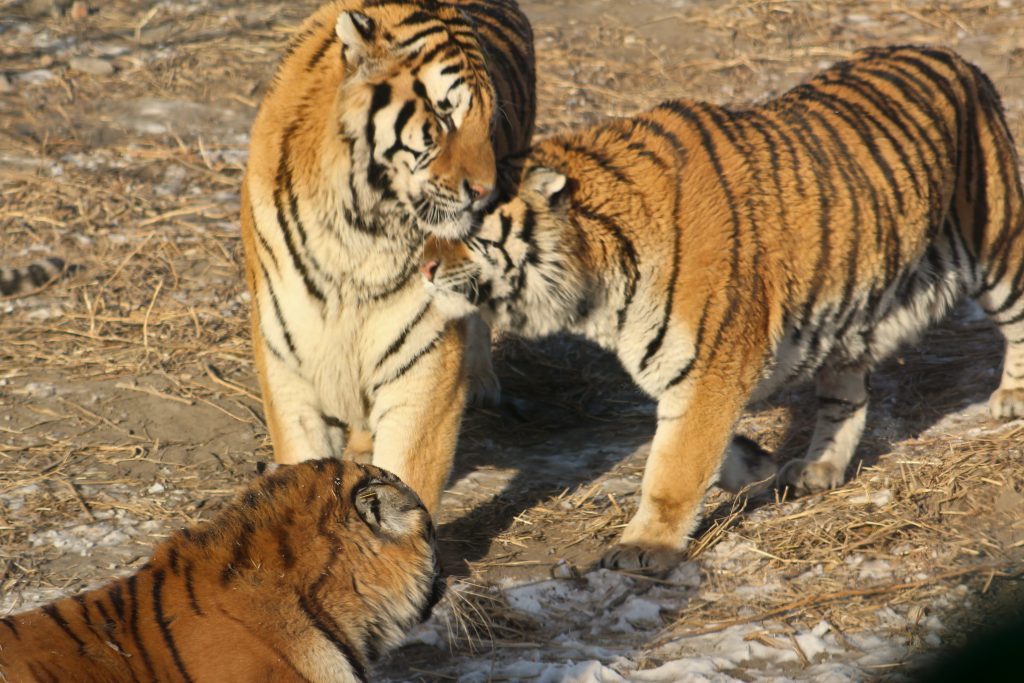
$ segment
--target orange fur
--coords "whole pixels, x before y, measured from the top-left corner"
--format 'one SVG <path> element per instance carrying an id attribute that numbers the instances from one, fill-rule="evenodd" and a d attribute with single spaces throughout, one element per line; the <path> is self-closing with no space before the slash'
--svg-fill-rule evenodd
<path id="1" fill-rule="evenodd" d="M 178 532 L 157 548 L 149 562 L 135 574 L 91 591 L 0 620 L 0 680 L 16 683 L 151 681 L 219 681 L 344 682 L 365 680 L 367 668 L 381 655 L 399 643 L 406 630 L 426 616 L 440 595 L 440 576 L 430 517 L 414 493 L 392 475 L 376 468 L 333 460 L 318 460 L 280 469 L 257 479 L 209 523 Z"/>
<path id="2" fill-rule="evenodd" d="M 416 279 L 424 232 L 461 236 L 470 228 L 470 208 L 515 181 L 517 158 L 529 145 L 535 112 L 531 28 L 513 0 L 375 2 L 371 0 L 337 0 L 320 8 L 305 22 L 288 50 L 254 123 L 241 201 L 246 280 L 253 299 L 252 324 L 254 354 L 276 461 L 286 463 L 327 455 L 363 458 L 372 444 L 375 462 L 397 473 L 434 509 L 449 472 L 465 396 L 494 399 L 498 388 L 489 360 L 489 335 L 476 324 L 467 339 L 464 323 L 452 324 L 432 311 Z"/>
<path id="3" fill-rule="evenodd" d="M 702 102 L 670 101 L 646 112 L 540 142 L 531 152 L 518 196 L 484 215 L 479 233 L 462 244 L 431 240 L 425 252 L 428 289 L 454 318 L 479 302 L 485 321 L 533 337 L 561 330 L 579 332 L 615 351 L 639 385 L 658 400 L 658 427 L 646 468 L 639 510 L 606 562 L 613 566 L 643 569 L 683 549 L 697 521 L 702 498 L 717 475 L 736 483 L 741 473 L 765 475 L 764 463 L 733 461 L 744 449 L 730 438 L 745 403 L 792 381 L 815 379 L 819 400 L 817 425 L 807 457 L 788 463 L 778 474 L 778 484 L 804 494 L 840 485 L 863 428 L 867 402 L 867 375 L 873 365 L 942 317 L 965 295 L 975 298 L 1003 331 L 1008 343 L 1003 378 L 990 403 L 995 417 L 1024 416 L 1024 205 L 1017 156 L 997 95 L 988 77 L 948 49 L 895 47 L 866 50 L 765 105 L 737 112 Z"/>

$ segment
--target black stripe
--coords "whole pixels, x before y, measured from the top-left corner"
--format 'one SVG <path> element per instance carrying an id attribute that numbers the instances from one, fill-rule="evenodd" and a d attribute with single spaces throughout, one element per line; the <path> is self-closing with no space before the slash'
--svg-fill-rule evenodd
<path id="1" fill-rule="evenodd" d="M 92 632 L 93 626 L 93 622 L 87 605 L 83 595 L 74 595 L 72 599 L 79 605 L 81 616 L 87 628 Z"/>
<path id="2" fill-rule="evenodd" d="M 715 170 L 715 175 L 722 190 L 729 209 L 732 228 L 730 236 L 730 271 L 729 282 L 734 283 L 739 281 L 741 228 L 738 208 L 734 191 L 726 176 L 715 144 L 710 133 L 698 115 L 683 103 L 679 101 L 671 101 L 660 104 L 658 109 L 669 112 L 697 130 L 704 151 Z M 718 326 L 711 344 L 711 357 L 717 354 L 720 347 L 719 342 L 727 327 L 731 325 L 738 308 L 738 292 L 735 287 L 729 287 L 726 293 L 728 300 L 726 304 L 726 312 Z"/>
<path id="3" fill-rule="evenodd" d="M 293 341 L 277 297 L 270 279 L 269 273 L 263 267 L 263 272 L 265 277 L 264 282 L 268 293 L 271 299 L 272 306 L 286 344 L 293 357 L 297 360 L 299 360 L 296 347 Z M 268 336 L 264 333 L 264 341 Z"/>
<path id="4" fill-rule="evenodd" d="M 240 531 L 232 544 L 233 548 L 232 556 L 221 572 L 220 580 L 221 586 L 225 585 L 240 574 L 237 568 L 247 566 L 249 562 L 249 550 L 251 543 L 251 537 L 255 530 L 255 524 L 251 519 L 242 518 Z"/>
<path id="5" fill-rule="evenodd" d="M 184 573 L 184 583 L 190 606 L 193 612 L 198 616 L 205 616 L 198 603 L 194 587 L 193 565 L 191 561 L 185 564 Z"/>
<path id="6" fill-rule="evenodd" d="M 41 683 L 61 683 L 60 679 L 50 670 L 45 663 L 41 663 L 30 661 L 27 665 L 31 674 L 35 680 Z"/>
<path id="7" fill-rule="evenodd" d="M 71 629 L 69 625 L 55 604 L 50 604 L 42 607 L 42 612 L 58 625 L 58 627 L 72 640 L 76 643 L 79 656 L 85 656 L 85 644 Z"/>
<path id="8" fill-rule="evenodd" d="M 13 619 L 9 617 L 3 617 L 5 618 L 0 618 L 0 622 L 10 630 L 15 637 L 20 640 L 20 635 L 18 631 L 17 627 Z"/>
<path id="9" fill-rule="evenodd" d="M 386 185 L 385 168 L 376 161 L 375 153 L 376 143 L 376 125 L 375 118 L 379 111 L 390 103 L 392 91 L 391 87 L 387 82 L 374 85 L 370 106 L 367 113 L 367 119 L 365 127 L 365 140 L 369 148 L 369 167 L 367 173 L 367 179 L 370 185 L 377 189 L 383 189 Z"/>
<path id="10" fill-rule="evenodd" d="M 419 274 L 419 260 L 423 253 L 419 250 L 414 250 L 409 252 L 406 262 L 399 273 L 391 282 L 386 284 L 385 288 L 366 297 L 364 301 L 376 302 L 385 299 L 402 290 L 408 283 L 410 279 Z"/>
<path id="11" fill-rule="evenodd" d="M 321 412 L 321 418 L 327 426 L 342 430 L 347 432 L 349 428 L 348 424 L 342 420 L 332 415 Z"/>
<path id="12" fill-rule="evenodd" d="M 168 622 L 164 619 L 163 606 L 163 599 L 161 593 L 164 580 L 164 572 L 158 569 L 153 572 L 152 596 L 153 602 L 154 618 L 172 657 L 178 671 L 186 683 L 193 683 L 193 679 L 188 672 L 181 657 Z"/>
<path id="13" fill-rule="evenodd" d="M 634 185 L 633 180 L 626 175 L 621 169 L 617 168 L 614 161 L 597 149 L 590 147 L 585 147 L 575 143 L 575 142 L 562 142 L 561 147 L 566 151 L 581 156 L 587 159 L 600 170 L 611 174 L 621 183 L 630 186 Z"/>
<path id="14" fill-rule="evenodd" d="M 294 134 L 297 124 L 293 124 L 285 131 L 280 145 L 278 166 L 273 197 L 279 229 L 282 235 L 294 266 L 299 273 L 309 294 L 321 302 L 326 300 L 325 295 L 313 280 L 307 265 L 299 253 L 298 247 L 292 234 L 282 197 L 282 191 L 289 200 L 296 222 L 295 227 L 299 234 L 300 243 L 304 245 L 307 239 L 303 225 L 298 219 L 296 201 L 292 185 L 291 172 L 288 160 L 290 153 L 290 137 Z"/>
<path id="15" fill-rule="evenodd" d="M 362 683 L 367 680 L 365 667 L 354 651 L 345 641 L 343 633 L 337 628 L 332 629 L 327 622 L 330 618 L 319 604 L 308 594 L 297 594 L 300 607 L 310 621 L 332 644 L 347 662 L 351 668 L 356 680 Z"/>
<path id="16" fill-rule="evenodd" d="M 426 314 L 431 308 L 430 302 L 422 306 L 409 322 L 407 322 L 399 336 L 392 342 L 378 360 L 375 366 L 375 370 L 379 370 L 387 360 L 397 352 L 405 342 L 411 332 L 423 319 Z"/>
<path id="17" fill-rule="evenodd" d="M 825 396 L 820 395 L 815 398 L 821 407 L 838 407 L 853 412 L 867 406 L 867 400 L 853 401 L 837 397 Z"/>
<path id="18" fill-rule="evenodd" d="M 414 100 L 408 100 L 402 106 L 394 123 L 395 141 L 389 149 L 385 151 L 384 156 L 390 160 L 399 151 L 403 149 L 411 151 L 402 141 L 402 132 L 417 109 Z"/>
<path id="19" fill-rule="evenodd" d="M 312 71 L 317 67 L 320 61 L 329 49 L 334 43 L 337 38 L 337 34 L 332 30 L 313 54 L 307 64 L 306 69 L 307 72 Z"/>
<path id="20" fill-rule="evenodd" d="M 663 391 L 667 391 L 681 382 L 690 374 L 699 358 L 703 347 L 703 339 L 706 326 L 706 320 L 710 305 L 710 296 L 705 300 L 694 343 L 694 355 L 677 373 L 665 386 Z"/>
<path id="21" fill-rule="evenodd" d="M 418 41 L 431 35 L 446 33 L 445 27 L 439 23 L 422 29 L 399 42 L 396 46 L 399 50 L 404 50 Z"/>
<path id="22" fill-rule="evenodd" d="M 286 528 L 282 526 L 277 528 L 275 532 L 279 555 L 284 569 L 289 570 L 294 567 L 296 558 L 290 544 L 290 540 L 291 536 Z"/>
<path id="23" fill-rule="evenodd" d="M 607 231 L 616 241 L 620 251 L 626 262 L 622 263 L 625 272 L 626 280 L 623 305 L 617 312 L 617 323 L 620 331 L 625 322 L 628 310 L 637 291 L 640 274 L 638 257 L 634 245 L 613 219 L 586 205 L 573 205 L 570 210 L 570 220 L 577 218 L 597 223 Z"/>
<path id="24" fill-rule="evenodd" d="M 135 674 L 134 670 L 127 661 L 131 656 L 124 648 L 122 644 L 115 634 L 118 629 L 118 624 L 113 620 L 101 601 L 97 600 L 93 603 L 104 621 L 102 628 L 103 636 L 97 636 L 105 639 L 114 645 L 114 649 L 117 654 L 125 660 L 125 668 L 131 677 L 132 683 L 138 683 L 138 679 Z"/>
<path id="25" fill-rule="evenodd" d="M 396 371 L 387 378 L 376 383 L 371 390 L 375 393 L 382 387 L 399 379 L 403 376 L 423 357 L 433 351 L 445 334 L 447 330 L 442 330 L 426 345 L 414 354 Z"/>
<path id="26" fill-rule="evenodd" d="M 127 580 L 128 596 L 131 603 L 130 612 L 129 626 L 132 637 L 136 644 L 151 679 L 156 679 L 155 670 L 149 653 L 144 644 L 140 634 L 139 627 L 138 611 L 139 603 L 137 591 L 138 574 L 130 576 Z"/>

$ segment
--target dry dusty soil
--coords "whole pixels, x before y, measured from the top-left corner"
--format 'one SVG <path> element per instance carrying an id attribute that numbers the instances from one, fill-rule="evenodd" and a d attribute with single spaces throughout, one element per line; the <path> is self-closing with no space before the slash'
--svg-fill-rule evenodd
<path id="1" fill-rule="evenodd" d="M 911 679 L 927 659 L 961 644 L 968 633 L 1020 609 L 1016 600 L 1024 543 L 1024 422 L 992 422 L 983 404 L 997 383 L 1002 347 L 998 334 L 975 309 L 968 307 L 880 369 L 874 378 L 868 428 L 846 487 L 800 500 L 742 500 L 714 491 L 689 562 L 660 582 L 585 569 L 615 537 L 636 505 L 638 482 L 654 428 L 653 403 L 634 390 L 614 359 L 577 340 L 498 341 L 497 366 L 507 393 L 524 401 L 523 419 L 476 410 L 467 414 L 454 474 L 439 523 L 454 587 L 446 605 L 381 672 L 393 680 L 675 681 Z M 0 0 L 0 257 L 11 266 L 54 254 L 79 266 L 74 274 L 30 296 L 0 300 L 0 614 L 20 610 L 137 568 L 155 543 L 180 526 L 205 518 L 270 455 L 247 334 L 248 304 L 239 266 L 238 193 L 252 117 L 289 33 L 314 6 L 307 2 L 142 1 Z M 529 0 L 522 3 L 535 25 L 540 73 L 540 135 L 649 106 L 672 95 L 743 105 L 781 92 L 812 72 L 864 45 L 920 41 L 954 46 L 989 73 L 1001 92 L 1016 139 L 1024 141 L 1024 14 L 1017 0 L 851 0 L 798 2 L 794 0 Z M 739 427 L 784 461 L 807 443 L 813 397 L 800 387 L 750 409 Z"/>

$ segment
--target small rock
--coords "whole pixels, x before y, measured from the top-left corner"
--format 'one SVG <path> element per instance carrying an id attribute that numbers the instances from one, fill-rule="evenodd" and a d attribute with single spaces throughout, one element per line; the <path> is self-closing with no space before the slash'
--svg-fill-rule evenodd
<path id="1" fill-rule="evenodd" d="M 55 78 L 54 74 L 50 71 L 46 69 L 36 69 L 18 74 L 16 78 L 18 82 L 28 85 L 35 85 L 45 83 Z"/>
<path id="2" fill-rule="evenodd" d="M 161 483 L 157 482 L 150 486 L 147 490 L 147 494 L 157 494 L 161 493 L 165 491 L 165 487 Z"/>
<path id="3" fill-rule="evenodd" d="M 0 93 L 12 92 L 14 88 L 9 78 L 4 74 L 0 73 Z"/>
<path id="4" fill-rule="evenodd" d="M 552 577 L 558 579 L 572 579 L 579 578 L 580 575 L 576 567 L 571 563 L 561 558 L 552 568 L 551 571 Z"/>
<path id="5" fill-rule="evenodd" d="M 88 57 L 74 57 L 69 60 L 69 66 L 74 70 L 98 76 L 107 76 L 114 73 L 114 67 L 109 61 L 98 58 Z"/>

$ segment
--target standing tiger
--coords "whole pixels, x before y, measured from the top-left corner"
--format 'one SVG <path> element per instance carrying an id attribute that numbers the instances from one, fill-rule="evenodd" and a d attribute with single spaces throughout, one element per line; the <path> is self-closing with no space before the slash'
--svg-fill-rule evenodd
<path id="1" fill-rule="evenodd" d="M 639 509 L 603 562 L 612 567 L 637 568 L 669 564 L 689 541 L 705 491 L 717 474 L 731 488 L 756 477 L 747 447 L 729 439 L 745 405 L 790 382 L 814 378 L 817 396 L 817 422 L 806 457 L 789 462 L 777 473 L 777 484 L 803 494 L 840 485 L 865 425 L 868 373 L 879 361 L 944 317 L 964 294 L 976 299 L 1008 340 L 1002 379 L 989 404 L 995 418 L 1024 417 L 1024 207 L 1016 151 L 994 86 L 982 72 L 946 48 L 891 47 L 865 50 L 765 105 L 737 112 L 700 102 L 669 101 L 641 114 L 540 142 L 530 153 L 518 195 L 487 213 L 478 234 L 463 243 L 428 242 L 423 269 L 429 291 L 455 315 L 480 308 L 490 323 L 530 336 L 573 330 L 613 350 L 639 386 L 658 400 L 656 432 L 644 475 Z"/>
<path id="2" fill-rule="evenodd" d="M 373 462 L 395 473 L 421 495 L 429 510 L 435 510 L 451 464 L 468 385 L 493 398 L 498 384 L 490 365 L 488 332 L 478 319 L 454 324 L 435 310 L 420 284 L 418 271 L 425 232 L 456 238 L 468 234 L 472 207 L 486 206 L 498 187 L 519 177 L 510 167 L 529 147 L 535 108 L 532 32 L 514 0 L 339 0 L 321 8 L 307 20 L 292 43 L 254 122 L 241 200 L 245 269 L 253 304 L 253 344 L 269 430 L 278 463 L 373 449 Z"/>
<path id="3" fill-rule="evenodd" d="M 443 591 L 431 518 L 414 492 L 389 473 L 374 467 L 326 459 L 280 468 L 257 479 L 211 522 L 178 532 L 158 547 L 149 562 L 137 573 L 89 592 L 0 620 L 0 681 L 15 683 L 80 683 L 272 681 L 276 683 L 348 683 L 367 680 L 368 666 L 399 644 L 409 628 L 427 617 Z"/>

